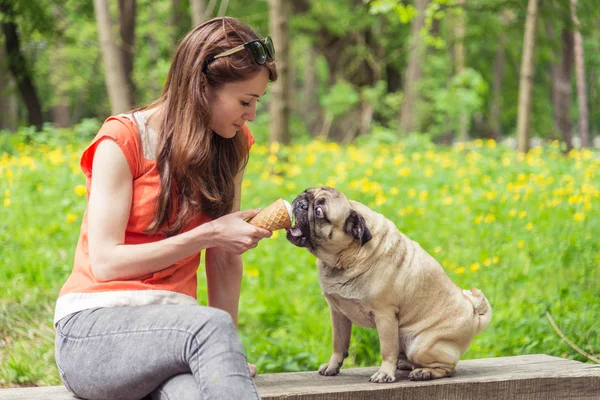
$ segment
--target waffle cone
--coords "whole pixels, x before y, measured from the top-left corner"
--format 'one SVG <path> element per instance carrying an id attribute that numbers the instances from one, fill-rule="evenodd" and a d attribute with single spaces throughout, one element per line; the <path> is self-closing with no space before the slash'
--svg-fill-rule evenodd
<path id="1" fill-rule="evenodd" d="M 280 229 L 291 228 L 291 219 L 285 202 L 280 198 L 269 206 L 263 209 L 254 217 L 248 221 L 251 224 L 272 231 Z"/>

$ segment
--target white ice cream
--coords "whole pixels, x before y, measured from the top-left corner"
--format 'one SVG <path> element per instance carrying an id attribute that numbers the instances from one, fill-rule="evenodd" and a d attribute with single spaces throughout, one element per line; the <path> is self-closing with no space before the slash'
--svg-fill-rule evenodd
<path id="1" fill-rule="evenodd" d="M 283 201 L 287 209 L 290 220 L 291 221 L 293 221 L 293 217 L 292 208 L 291 204 L 288 201 L 284 200 Z"/>

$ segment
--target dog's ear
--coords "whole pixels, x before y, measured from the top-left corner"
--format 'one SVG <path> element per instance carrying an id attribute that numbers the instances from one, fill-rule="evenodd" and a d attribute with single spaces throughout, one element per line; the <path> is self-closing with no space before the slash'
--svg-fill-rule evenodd
<path id="1" fill-rule="evenodd" d="M 344 225 L 344 229 L 345 233 L 355 238 L 360 240 L 360 245 L 362 246 L 368 242 L 372 237 L 371 233 L 366 226 L 364 218 L 360 214 L 353 210 L 352 211 L 346 220 Z"/>

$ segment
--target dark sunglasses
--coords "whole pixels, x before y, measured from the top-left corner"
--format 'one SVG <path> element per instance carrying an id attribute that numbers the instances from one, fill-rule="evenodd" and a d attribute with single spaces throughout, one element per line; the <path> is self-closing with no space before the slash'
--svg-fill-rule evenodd
<path id="1" fill-rule="evenodd" d="M 213 56 L 209 57 L 204 66 L 202 71 L 206 71 L 207 66 L 213 61 L 219 58 L 226 57 L 243 50 L 248 49 L 252 55 L 255 62 L 259 65 L 264 65 L 268 59 L 274 60 L 275 54 L 273 43 L 270 37 L 266 37 L 265 39 L 255 39 Z"/>

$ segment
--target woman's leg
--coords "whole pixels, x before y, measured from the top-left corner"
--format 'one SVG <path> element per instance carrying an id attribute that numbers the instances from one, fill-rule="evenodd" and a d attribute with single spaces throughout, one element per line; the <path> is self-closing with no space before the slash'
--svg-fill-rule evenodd
<path id="1" fill-rule="evenodd" d="M 226 312 L 211 307 L 174 305 L 150 305 L 148 306 L 100 308 L 85 310 L 64 318 L 57 324 L 56 345 L 56 360 L 65 385 L 78 396 L 88 399 L 141 399 L 173 376 L 192 372 L 203 399 L 259 399 L 256 388 L 250 376 L 243 348 L 232 320 Z"/>
<path id="2" fill-rule="evenodd" d="M 177 375 L 169 379 L 152 392 L 151 400 L 195 400 L 204 399 L 197 383 L 194 377 L 190 372 L 186 374 Z"/>

